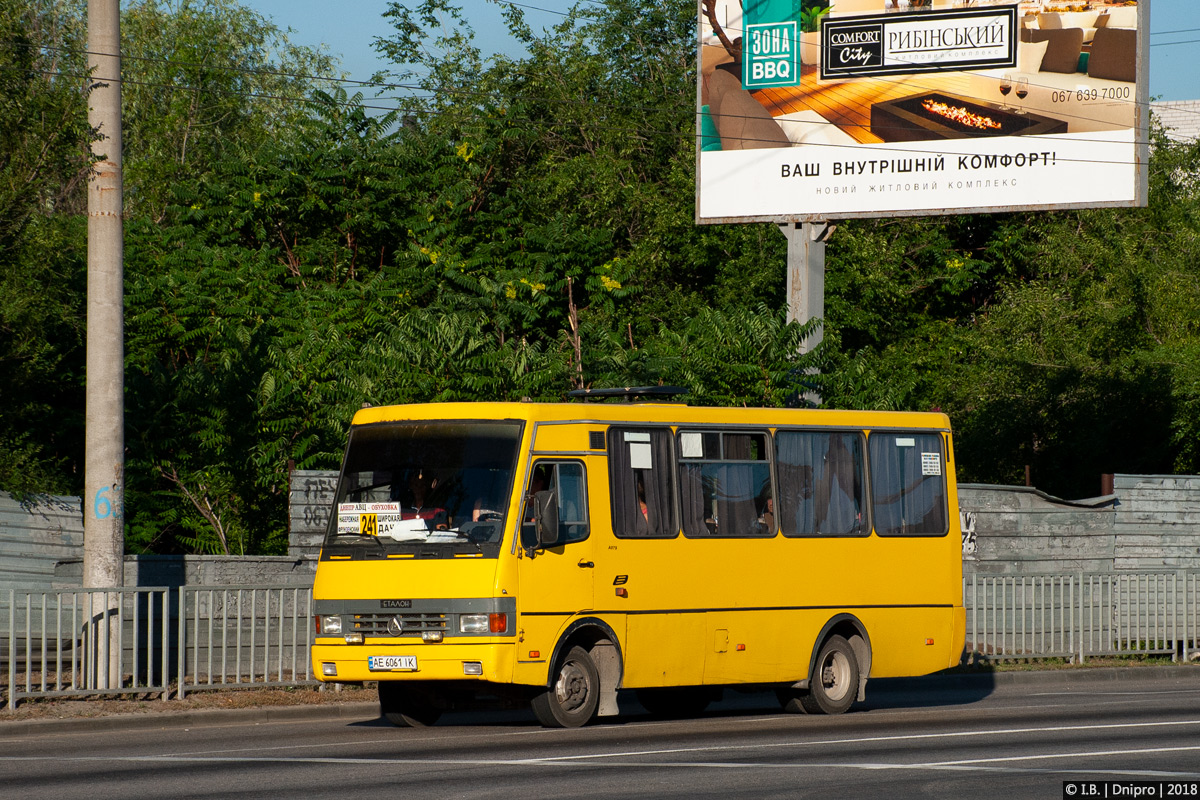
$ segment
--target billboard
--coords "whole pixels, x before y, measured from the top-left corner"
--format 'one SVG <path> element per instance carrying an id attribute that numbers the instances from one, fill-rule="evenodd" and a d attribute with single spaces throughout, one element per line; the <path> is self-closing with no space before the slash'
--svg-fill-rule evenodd
<path id="1" fill-rule="evenodd" d="M 1019 1 L 965 0 L 700 0 L 697 106 L 697 222 L 706 223 L 748 221 L 809 221 L 862 217 L 1146 205 L 1148 148 L 1148 2 L 1132 0 Z"/>

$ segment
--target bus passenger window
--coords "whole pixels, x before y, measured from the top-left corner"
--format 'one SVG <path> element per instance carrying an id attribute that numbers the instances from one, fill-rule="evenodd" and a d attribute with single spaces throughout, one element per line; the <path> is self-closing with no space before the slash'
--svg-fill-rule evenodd
<path id="1" fill-rule="evenodd" d="M 944 536 L 948 531 L 946 484 L 942 439 L 940 434 L 915 433 L 872 433 L 869 437 L 873 517 L 876 533 L 881 536 Z"/>
<path id="2" fill-rule="evenodd" d="M 525 496 L 525 505 L 522 513 L 521 542 L 525 548 L 537 548 L 534 496 L 539 492 L 550 491 L 554 493 L 557 505 L 558 523 L 558 534 L 555 543 L 549 546 L 558 546 L 584 540 L 588 537 L 586 478 L 583 464 L 576 462 L 555 462 L 539 461 L 534 467 Z"/>
<path id="3" fill-rule="evenodd" d="M 843 536 L 865 535 L 867 531 L 864 518 L 863 446 L 861 434 L 854 432 L 781 431 L 776 434 L 777 461 L 780 501 L 780 525 L 785 536 L 836 535 Z"/>
<path id="4" fill-rule="evenodd" d="M 762 433 L 735 433 L 681 430 L 678 435 L 680 505 L 684 535 L 690 537 L 771 537 L 777 533 L 766 435 Z"/>
<path id="5" fill-rule="evenodd" d="M 672 436 L 670 429 L 625 429 L 613 428 L 608 435 L 609 472 L 614 534 L 621 538 L 672 538 L 678 534 L 674 511 Z"/>

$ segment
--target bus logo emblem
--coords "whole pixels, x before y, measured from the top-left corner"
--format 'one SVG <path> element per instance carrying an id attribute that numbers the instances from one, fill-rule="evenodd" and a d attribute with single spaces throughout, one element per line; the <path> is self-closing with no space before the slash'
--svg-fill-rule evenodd
<path id="1" fill-rule="evenodd" d="M 404 626 L 403 620 L 399 616 L 395 616 L 388 620 L 387 627 L 388 632 L 393 636 L 398 636 L 402 634 Z"/>

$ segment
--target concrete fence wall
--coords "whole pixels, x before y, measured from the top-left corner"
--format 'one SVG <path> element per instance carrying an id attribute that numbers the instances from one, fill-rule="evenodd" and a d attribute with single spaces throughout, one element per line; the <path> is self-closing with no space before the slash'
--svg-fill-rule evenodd
<path id="1" fill-rule="evenodd" d="M 1098 498 L 1080 503 L 1059 500 L 1032 488 L 967 484 L 958 487 L 960 516 L 964 539 L 964 570 L 965 574 L 1017 575 L 1087 571 L 1104 572 L 1113 569 L 1114 543 L 1113 533 L 1115 497 Z"/>
<path id="2" fill-rule="evenodd" d="M 19 502 L 6 492 L 0 492 L 0 588 L 24 590 L 40 590 L 58 588 L 55 575 L 57 564 L 69 561 L 83 561 L 83 530 L 80 498 L 43 495 L 25 502 Z"/>
<path id="3" fill-rule="evenodd" d="M 82 584 L 83 526 L 80 498 L 43 496 L 23 503 L 0 491 L 0 589 L 39 591 L 80 588 Z M 239 586 L 262 585 L 311 587 L 315 572 L 317 544 L 312 553 L 286 556 L 126 555 L 124 566 L 124 586 Z"/>
<path id="4" fill-rule="evenodd" d="M 1116 475 L 1114 489 L 1120 501 L 1115 510 L 1114 531 L 1114 566 L 1116 570 L 1133 569 L 1194 568 L 1200 566 L 1200 476 L 1150 476 Z"/>
<path id="5" fill-rule="evenodd" d="M 291 473 L 289 491 L 289 556 L 314 558 L 318 555 L 325 532 L 336 488 L 337 471 L 296 470 Z"/>
<path id="6" fill-rule="evenodd" d="M 1146 476 L 1114 475 L 1114 494 L 1080 501 L 1064 501 L 1030 488 L 969 484 L 959 485 L 960 516 L 964 531 L 964 572 L 968 575 L 1025 575 L 1070 572 L 1119 572 L 1133 570 L 1200 569 L 1200 476 Z"/>

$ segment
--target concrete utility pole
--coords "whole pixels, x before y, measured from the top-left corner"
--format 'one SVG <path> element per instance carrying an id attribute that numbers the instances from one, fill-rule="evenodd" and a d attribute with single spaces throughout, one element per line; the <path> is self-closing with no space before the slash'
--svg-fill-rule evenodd
<path id="1" fill-rule="evenodd" d="M 119 0 L 88 0 L 88 42 L 90 74 L 93 87 L 89 97 L 89 123 L 101 136 L 91 144 L 96 161 L 88 189 L 88 246 L 85 465 L 83 505 L 84 529 L 84 587 L 100 588 L 123 584 L 124 459 L 123 390 L 123 203 L 119 18 Z M 110 643 L 117 641 L 112 612 L 115 603 L 106 595 L 92 611 L 108 624 L 95 624 L 94 652 L 98 686 L 120 687 L 120 655 Z"/>

